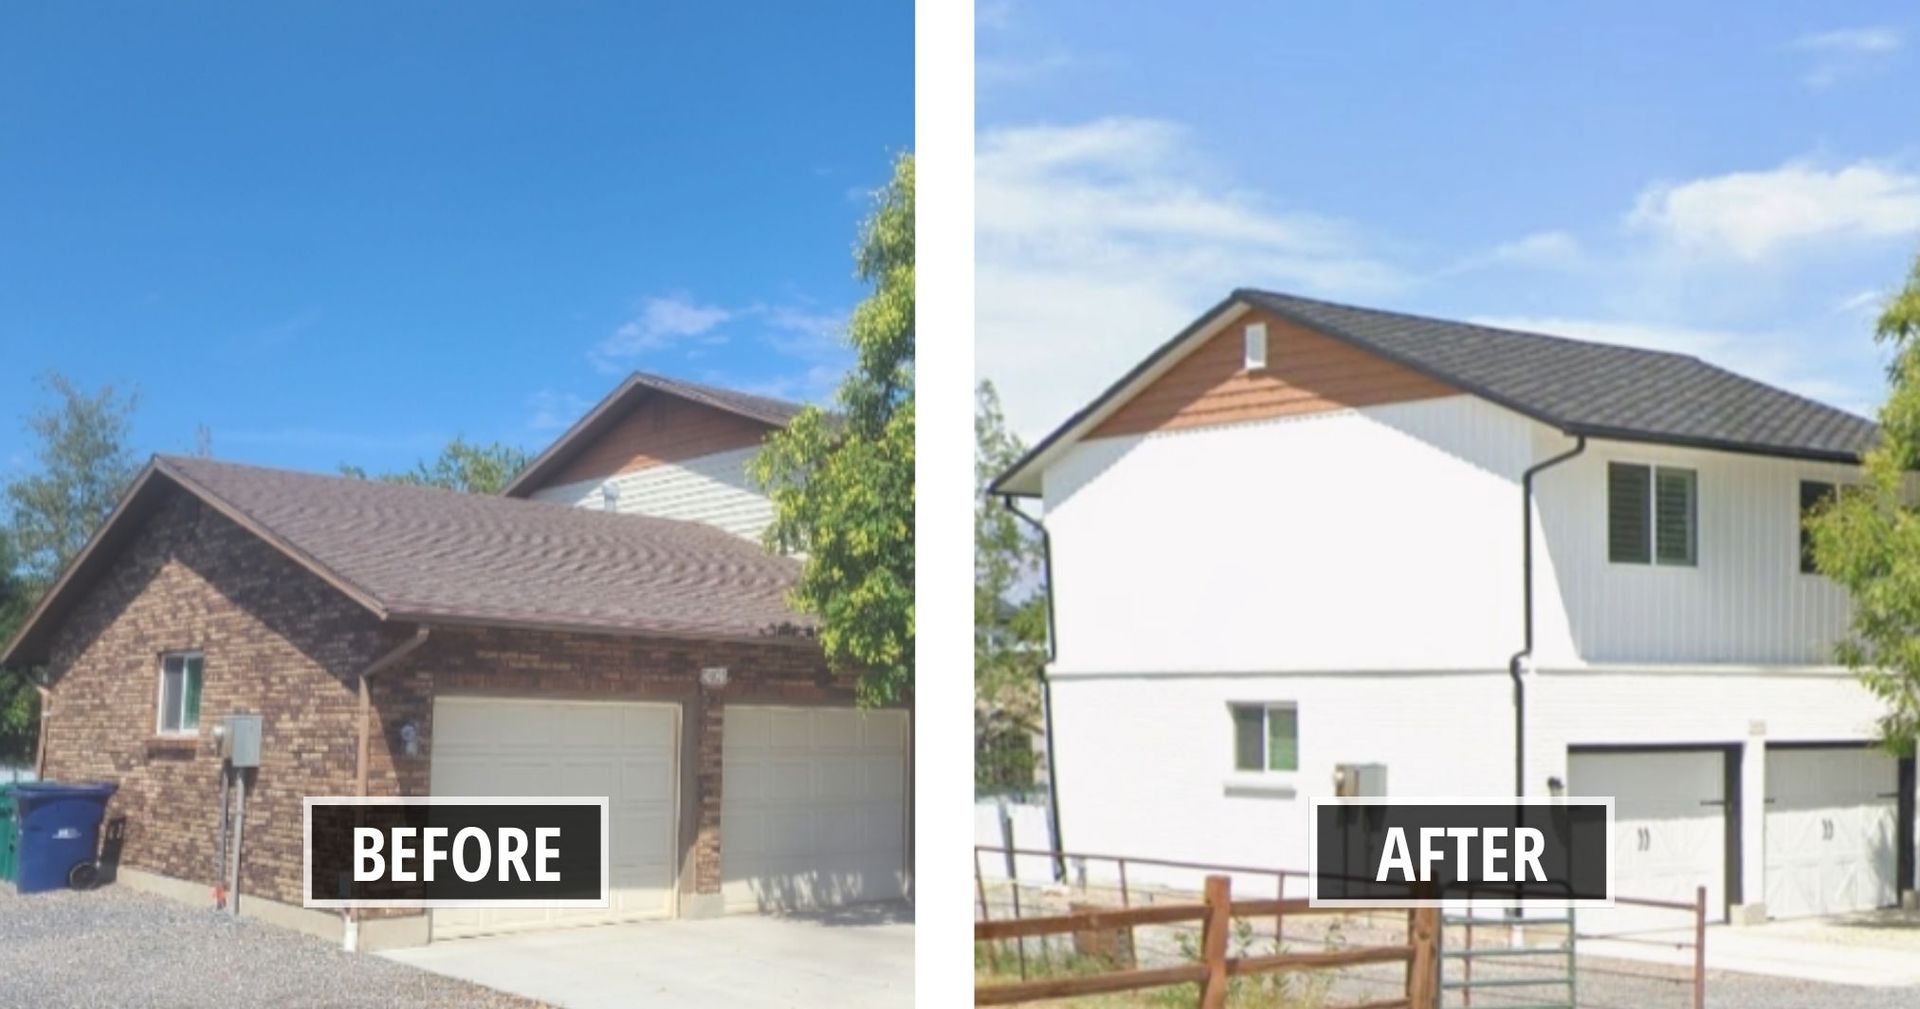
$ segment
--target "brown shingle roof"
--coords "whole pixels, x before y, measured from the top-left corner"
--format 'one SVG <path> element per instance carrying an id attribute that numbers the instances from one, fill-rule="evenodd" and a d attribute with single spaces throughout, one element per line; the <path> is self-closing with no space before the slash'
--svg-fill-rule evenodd
<path id="1" fill-rule="evenodd" d="M 569 506 L 224 463 L 204 459 L 157 456 L 102 531 L 49 594 L 0 661 L 25 664 L 41 660 L 53 625 L 109 560 L 101 546 L 125 541 L 128 532 L 112 527 L 134 523 L 151 505 L 140 502 L 166 483 L 181 487 L 286 553 L 383 618 L 409 622 L 478 624 L 711 638 L 809 635 L 809 621 L 786 606 L 785 595 L 799 570 L 795 561 L 769 555 L 758 545 L 700 523 L 597 512 Z"/>

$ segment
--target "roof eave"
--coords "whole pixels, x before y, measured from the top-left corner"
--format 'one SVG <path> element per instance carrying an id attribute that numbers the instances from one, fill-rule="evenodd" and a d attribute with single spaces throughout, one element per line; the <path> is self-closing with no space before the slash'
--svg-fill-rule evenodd
<path id="1" fill-rule="evenodd" d="M 628 377 L 589 412 L 566 430 L 499 493 L 506 497 L 525 497 L 552 471 L 576 454 L 580 447 L 575 443 L 598 426 L 599 422 L 642 385 L 637 374 Z"/>
<path id="2" fill-rule="evenodd" d="M 1621 442 L 1664 445 L 1763 457 L 1859 466 L 1863 461 L 1861 454 L 1840 450 L 1823 450 L 1799 447 L 1728 441 L 1720 439 L 1655 434 L 1627 429 L 1587 424 L 1561 425 L 1561 431 L 1571 436 L 1583 436 L 1594 439 Z"/>
<path id="3" fill-rule="evenodd" d="M 390 615 L 393 620 L 434 626 L 479 629 L 491 628 L 573 634 L 590 634 L 614 637 L 644 637 L 712 643 L 747 644 L 820 647 L 817 633 L 781 633 L 692 628 L 680 625 L 650 625 L 632 622 L 580 620 L 557 620 L 530 615 L 452 611 L 426 605 L 396 604 Z M 794 628 L 811 630 L 795 623 Z"/>
<path id="4" fill-rule="evenodd" d="M 1251 307 L 1238 289 L 1153 351 L 1087 405 L 1074 413 L 989 484 L 988 494 L 998 496 L 1040 497 L 1043 466 L 1038 465 L 1058 448 L 1063 448 L 1078 438 L 1083 428 L 1090 428 L 1095 421 L 1103 419 L 1102 411 L 1120 405 L 1116 400 L 1132 385 L 1186 345 L 1190 340 L 1233 312 Z"/>
<path id="5" fill-rule="evenodd" d="M 46 637 L 52 633 L 48 617 L 63 605 L 70 594 L 81 590 L 82 576 L 106 560 L 97 556 L 108 539 L 123 535 L 122 527 L 146 498 L 157 474 L 281 553 L 384 621 L 390 614 L 377 598 L 266 528 L 156 455 L 137 475 L 115 507 L 34 608 L 0 656 L 0 667 L 22 668 L 47 662 Z"/>

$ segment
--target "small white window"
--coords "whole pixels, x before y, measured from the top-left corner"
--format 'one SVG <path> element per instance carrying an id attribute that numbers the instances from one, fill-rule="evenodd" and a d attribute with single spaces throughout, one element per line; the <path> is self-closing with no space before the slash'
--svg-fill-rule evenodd
<path id="1" fill-rule="evenodd" d="M 1248 371 L 1266 369 L 1268 361 L 1268 333 L 1265 323 L 1251 323 L 1246 326 L 1244 332 L 1244 367 Z"/>
<path id="2" fill-rule="evenodd" d="M 1235 734 L 1235 770 L 1243 772 L 1293 772 L 1299 769 L 1299 739 L 1297 706 L 1290 703 L 1278 704 L 1234 704 L 1230 706 Z"/>
<path id="3" fill-rule="evenodd" d="M 157 731 L 163 735 L 195 735 L 198 731 L 204 660 L 199 652 L 166 653 L 161 658 Z"/>

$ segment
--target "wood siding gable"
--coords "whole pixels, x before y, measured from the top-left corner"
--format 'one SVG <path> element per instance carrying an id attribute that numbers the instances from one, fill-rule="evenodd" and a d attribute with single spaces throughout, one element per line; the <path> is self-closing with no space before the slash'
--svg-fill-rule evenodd
<path id="1" fill-rule="evenodd" d="M 757 446 L 772 428 L 767 424 L 720 409 L 670 395 L 649 394 L 623 418 L 577 454 L 548 480 L 527 489 L 529 493 L 586 480 L 625 474 L 710 455 Z"/>
<path id="2" fill-rule="evenodd" d="M 1101 438 L 1226 425 L 1456 395 L 1461 391 L 1392 361 L 1260 311 L 1249 311 L 1185 356 L 1088 433 L 1088 437 Z M 1266 323 L 1268 337 L 1267 368 L 1249 372 L 1244 367 L 1244 329 L 1249 323 Z"/>

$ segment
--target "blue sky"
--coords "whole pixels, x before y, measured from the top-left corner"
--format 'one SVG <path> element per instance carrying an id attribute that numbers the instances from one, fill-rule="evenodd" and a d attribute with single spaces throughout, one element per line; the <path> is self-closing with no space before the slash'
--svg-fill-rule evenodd
<path id="1" fill-rule="evenodd" d="M 1687 352 L 1855 411 L 1870 412 L 1882 396 L 1881 358 L 1869 338 L 1877 300 L 1899 283 L 1920 246 L 1920 19 L 1910 4 L 1744 5 L 1733 18 L 1721 4 L 1498 5 L 1056 2 L 981 0 L 977 10 L 978 371 L 999 383 L 1012 425 L 1031 442 L 1235 286 L 1264 286 L 1331 299 Z"/>
<path id="2" fill-rule="evenodd" d="M 311 469 L 404 467 L 457 434 L 539 448 L 634 368 L 798 398 L 824 398 L 847 361 L 835 334 L 862 291 L 851 275 L 855 228 L 895 156 L 913 143 L 911 5 L 876 0 L 825 5 L 689 3 L 231 4 L 10 4 L 0 11 L 0 478 L 24 466 L 29 442 L 20 419 L 37 397 L 33 376 L 56 368 L 89 387 L 108 382 L 139 390 L 138 449 L 186 451 L 204 423 L 218 457 Z"/>

